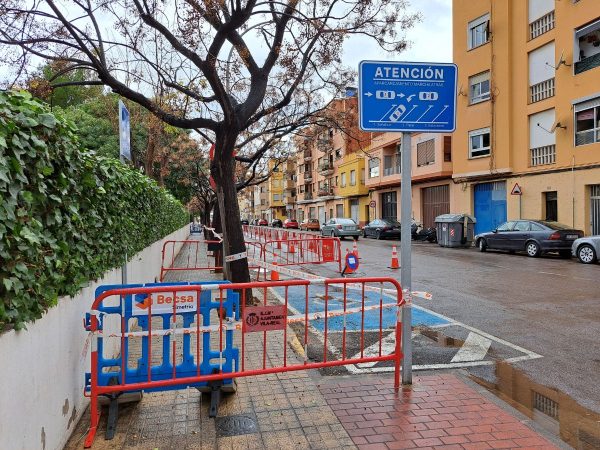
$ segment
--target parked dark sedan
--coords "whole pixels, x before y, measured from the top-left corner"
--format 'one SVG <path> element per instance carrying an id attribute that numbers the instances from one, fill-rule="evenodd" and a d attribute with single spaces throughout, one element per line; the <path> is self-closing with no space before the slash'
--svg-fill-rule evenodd
<path id="1" fill-rule="evenodd" d="M 475 235 L 475 242 L 481 252 L 491 249 L 507 250 L 512 252 L 519 251 L 525 251 L 528 256 L 536 257 L 545 252 L 557 252 L 563 257 L 567 258 L 571 256 L 571 248 L 574 241 L 584 235 L 583 231 L 552 221 L 520 220 L 506 222 L 497 228 L 491 232 Z"/>
<path id="2" fill-rule="evenodd" d="M 283 225 L 283 223 L 281 219 L 276 219 L 278 218 L 274 219 L 273 219 L 271 223 L 271 227 L 277 227 L 281 228 Z"/>
<path id="3" fill-rule="evenodd" d="M 372 221 L 363 227 L 363 237 L 374 237 L 377 239 L 392 238 L 401 239 L 401 223 L 393 220 L 381 219 L 377 219 Z"/>

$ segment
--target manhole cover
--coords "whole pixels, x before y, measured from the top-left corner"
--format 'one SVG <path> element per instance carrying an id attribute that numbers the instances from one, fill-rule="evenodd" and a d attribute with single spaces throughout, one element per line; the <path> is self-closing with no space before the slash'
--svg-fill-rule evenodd
<path id="1" fill-rule="evenodd" d="M 220 417 L 215 418 L 215 422 L 217 434 L 218 437 L 225 437 L 257 433 L 258 429 L 256 418 L 254 415 L 247 414 L 249 415 L 236 415 Z"/>

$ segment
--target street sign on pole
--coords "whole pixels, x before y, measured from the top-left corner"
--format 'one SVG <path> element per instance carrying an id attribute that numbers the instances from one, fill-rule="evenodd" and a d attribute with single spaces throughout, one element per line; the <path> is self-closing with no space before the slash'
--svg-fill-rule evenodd
<path id="1" fill-rule="evenodd" d="M 359 66 L 359 126 L 363 131 L 402 132 L 401 153 L 401 224 L 408 225 L 412 224 L 411 139 L 411 132 L 449 133 L 455 130 L 456 120 L 457 66 L 452 64 L 375 61 L 362 61 Z M 411 226 L 401 226 L 401 284 L 407 302 L 401 311 L 403 351 L 404 355 L 402 363 L 402 384 L 412 384 L 412 332 L 411 321 L 412 311 L 410 295 L 411 291 Z"/>
<path id="2" fill-rule="evenodd" d="M 359 66 L 359 127 L 365 131 L 440 132 L 454 132 L 456 117 L 457 69 L 456 64 L 441 64 L 406 62 L 372 61 L 362 61 Z"/>
<path id="3" fill-rule="evenodd" d="M 123 102 L 120 99 L 118 103 L 119 107 L 119 124 L 120 146 L 120 155 L 122 162 L 126 159 L 130 161 L 132 160 L 131 156 L 130 143 L 130 116 L 129 112 Z"/>

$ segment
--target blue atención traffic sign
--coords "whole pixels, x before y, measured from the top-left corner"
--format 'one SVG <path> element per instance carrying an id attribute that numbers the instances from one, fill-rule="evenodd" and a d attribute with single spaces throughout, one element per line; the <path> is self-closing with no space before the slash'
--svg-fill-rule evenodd
<path id="1" fill-rule="evenodd" d="M 404 62 L 374 61 L 362 61 L 359 66 L 359 127 L 365 131 L 437 132 L 452 132 L 455 128 L 457 81 L 457 67 L 453 64 L 439 64 Z"/>

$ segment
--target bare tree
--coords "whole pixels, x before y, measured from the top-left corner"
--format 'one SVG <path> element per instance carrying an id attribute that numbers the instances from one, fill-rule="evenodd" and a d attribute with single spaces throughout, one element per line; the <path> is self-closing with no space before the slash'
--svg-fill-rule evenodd
<path id="1" fill-rule="evenodd" d="M 241 253 L 245 248 L 239 214 L 235 176 L 236 159 L 251 164 L 265 156 L 266 152 L 260 144 L 252 151 L 246 150 L 257 137 L 269 133 L 277 140 L 316 112 L 321 111 L 328 100 L 337 96 L 346 85 L 353 82 L 354 73 L 341 65 L 342 46 L 353 36 L 365 38 L 389 51 L 400 52 L 406 47 L 406 41 L 397 35 L 410 28 L 418 17 L 406 12 L 406 0 L 40 0 L 2 0 L 0 7 L 0 32 L 1 60 L 17 69 L 16 78 L 36 59 L 64 60 L 70 63 L 66 70 L 87 69 L 95 73 L 98 80 L 83 80 L 81 84 L 104 84 L 120 95 L 143 106 L 172 126 L 196 130 L 215 143 L 217 149 L 209 167 L 216 186 L 217 197 L 224 234 L 225 255 Z M 240 259 L 230 264 L 230 278 L 234 281 L 249 281 L 248 260 Z M 166 108 L 154 100 L 152 92 L 174 93 L 184 100 L 178 108 Z"/>

